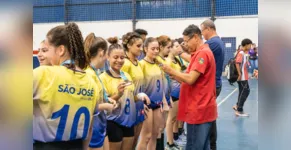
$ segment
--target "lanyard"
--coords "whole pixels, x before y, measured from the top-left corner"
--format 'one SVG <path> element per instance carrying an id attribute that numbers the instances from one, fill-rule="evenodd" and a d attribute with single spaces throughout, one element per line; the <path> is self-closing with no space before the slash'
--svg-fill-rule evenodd
<path id="1" fill-rule="evenodd" d="M 72 60 L 66 60 L 62 62 L 61 65 L 62 66 L 70 64 L 74 64 L 76 63 Z"/>
<path id="2" fill-rule="evenodd" d="M 165 77 L 167 81 L 169 90 L 168 91 L 167 90 L 168 94 L 170 94 L 171 88 L 171 81 L 169 75 L 170 74 L 165 74 Z"/>
<path id="3" fill-rule="evenodd" d="M 99 76 L 96 68 L 92 65 L 90 65 L 93 70 L 95 71 L 96 75 L 100 82 L 102 86 L 103 90 L 103 95 L 106 102 L 108 102 L 108 97 L 103 84 Z"/>
<path id="4" fill-rule="evenodd" d="M 123 71 L 120 70 L 120 76 L 124 81 L 128 81 L 128 80 Z M 111 67 L 110 66 L 110 70 L 116 74 L 117 74 L 114 70 L 113 71 Z"/>
<path id="5" fill-rule="evenodd" d="M 183 67 L 184 65 L 183 61 L 180 56 L 178 56 L 180 61 L 182 65 Z"/>
<path id="6" fill-rule="evenodd" d="M 120 71 L 120 75 L 123 80 L 126 81 L 128 80 L 124 73 L 125 72 Z"/>

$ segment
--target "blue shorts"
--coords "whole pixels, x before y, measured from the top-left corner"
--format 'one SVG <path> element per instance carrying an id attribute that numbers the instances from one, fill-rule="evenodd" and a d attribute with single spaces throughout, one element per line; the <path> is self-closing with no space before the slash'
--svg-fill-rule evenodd
<path id="1" fill-rule="evenodd" d="M 106 128 L 107 124 L 106 115 L 104 111 L 101 111 L 99 114 L 93 117 L 93 121 L 92 137 L 90 141 L 89 146 L 91 148 L 101 148 L 103 146 L 106 135 Z"/>
<path id="2" fill-rule="evenodd" d="M 144 102 L 142 101 L 138 101 L 134 104 L 136 105 L 136 113 L 137 111 L 136 121 L 134 125 L 136 125 L 144 121 L 145 120 L 144 111 Z"/>

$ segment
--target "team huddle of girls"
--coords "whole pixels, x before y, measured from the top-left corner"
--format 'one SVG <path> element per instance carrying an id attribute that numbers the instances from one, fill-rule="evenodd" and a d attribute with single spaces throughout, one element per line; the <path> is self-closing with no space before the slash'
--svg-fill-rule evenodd
<path id="1" fill-rule="evenodd" d="M 34 148 L 43 150 L 50 149 L 60 149 L 79 150 L 83 149 L 106 150 L 149 150 L 162 149 L 175 150 L 180 148 L 174 142 L 178 137 L 183 124 L 176 119 L 180 89 L 180 83 L 162 71 L 161 66 L 166 64 L 177 70 L 182 72 L 186 65 L 184 61 L 178 56 L 176 49 L 180 49 L 181 41 L 171 39 L 166 34 L 156 38 L 152 37 L 147 38 L 136 32 L 129 32 L 123 35 L 121 42 L 116 36 L 105 40 L 91 32 L 84 40 L 81 32 L 75 22 L 64 25 L 54 27 L 47 33 L 46 38 L 41 44 L 38 55 L 41 66 L 33 70 L 33 101 L 34 107 L 33 132 Z M 166 131 L 167 145 L 163 144 L 164 130 Z M 145 57 L 139 60 L 142 53 Z"/>

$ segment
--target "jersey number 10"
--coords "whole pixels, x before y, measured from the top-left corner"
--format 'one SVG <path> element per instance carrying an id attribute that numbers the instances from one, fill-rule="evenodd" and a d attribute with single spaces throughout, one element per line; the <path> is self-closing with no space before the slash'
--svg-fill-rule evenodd
<path id="1" fill-rule="evenodd" d="M 89 110 L 85 107 L 82 107 L 78 109 L 73 119 L 73 122 L 71 130 L 70 139 L 71 140 L 75 140 L 77 136 L 78 125 L 79 121 L 81 115 L 84 114 L 85 117 L 84 122 L 83 132 L 82 139 L 85 139 L 87 136 L 90 120 L 90 114 Z M 65 105 L 58 111 L 53 113 L 52 115 L 52 119 L 56 119 L 60 117 L 59 125 L 58 126 L 55 141 L 62 141 L 62 138 L 65 130 L 68 114 L 70 105 Z"/>

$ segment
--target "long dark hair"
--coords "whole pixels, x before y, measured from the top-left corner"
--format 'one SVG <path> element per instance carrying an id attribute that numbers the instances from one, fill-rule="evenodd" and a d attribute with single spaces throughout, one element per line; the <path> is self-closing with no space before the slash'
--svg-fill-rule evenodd
<path id="1" fill-rule="evenodd" d="M 48 32 L 46 36 L 49 42 L 50 43 L 55 46 L 59 46 L 63 45 L 67 48 L 71 58 L 75 63 L 78 66 L 82 69 L 86 68 L 88 66 L 89 62 L 85 52 L 83 42 L 83 38 L 78 26 L 76 23 L 69 23 L 66 25 L 61 25 L 53 28 Z M 72 62 L 69 66 L 69 68 L 74 68 L 75 66 Z"/>

